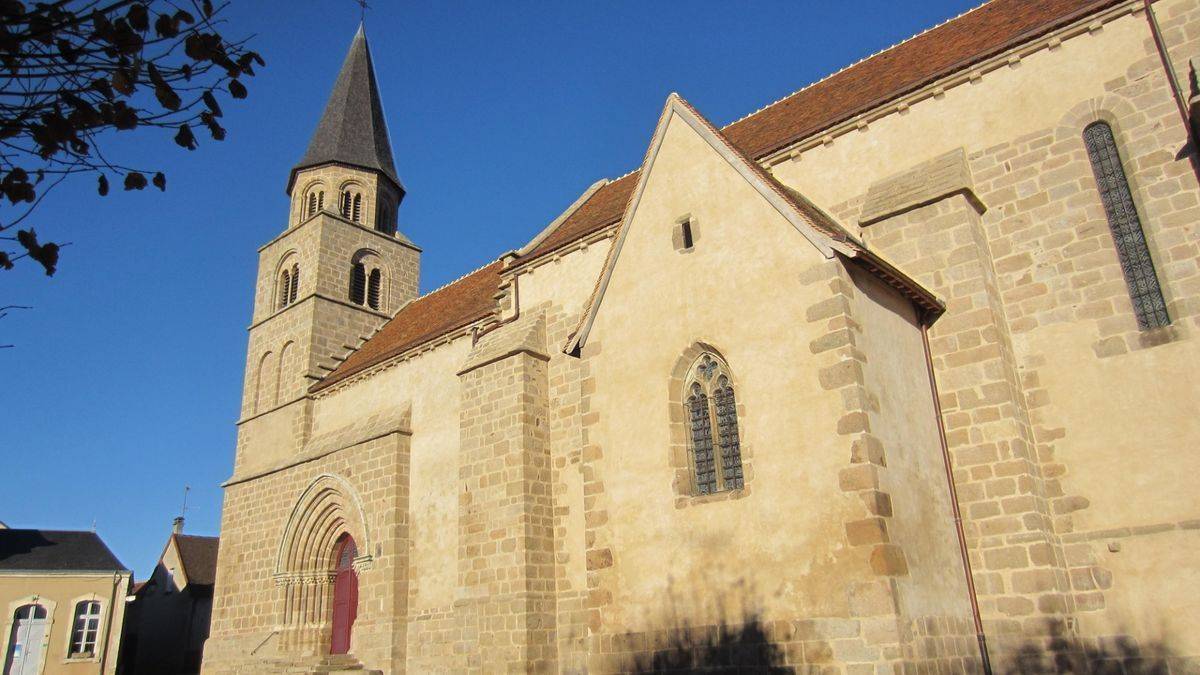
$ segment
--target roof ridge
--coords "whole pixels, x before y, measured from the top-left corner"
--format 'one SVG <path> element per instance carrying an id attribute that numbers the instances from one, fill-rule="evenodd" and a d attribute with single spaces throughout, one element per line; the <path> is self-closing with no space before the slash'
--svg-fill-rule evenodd
<path id="1" fill-rule="evenodd" d="M 486 263 L 468 272 L 467 272 L 452 280 L 415 298 L 401 308 L 401 310 L 422 299 L 426 298 L 455 284 L 501 261 L 500 257 Z"/>
<path id="2" fill-rule="evenodd" d="M 984 0 L 984 2 L 958 14 L 946 19 L 939 23 L 861 58 L 831 73 L 773 101 L 722 126 L 721 131 L 767 110 L 801 93 L 886 52 L 893 50 L 949 23 L 957 20 L 990 4 L 993 0 Z"/>

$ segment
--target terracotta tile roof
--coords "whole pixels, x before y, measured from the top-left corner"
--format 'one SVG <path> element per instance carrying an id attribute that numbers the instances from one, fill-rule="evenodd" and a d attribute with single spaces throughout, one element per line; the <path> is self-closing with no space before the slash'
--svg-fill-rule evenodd
<path id="1" fill-rule="evenodd" d="M 470 324 L 491 314 L 495 306 L 494 295 L 499 287 L 502 262 L 496 261 L 440 289 L 419 298 L 403 308 L 370 339 L 335 370 L 312 387 L 310 391 L 318 391 L 417 346 Z"/>
<path id="2" fill-rule="evenodd" d="M 819 132 L 860 113 L 1076 19 L 1115 4 L 1121 0 L 994 0 L 988 3 L 836 73 L 722 129 L 731 142 L 745 154 L 755 159 Z M 581 208 L 520 261 L 525 263 L 619 221 L 637 179 L 636 171 L 600 189 Z"/>
<path id="3" fill-rule="evenodd" d="M 743 154 L 756 159 L 994 55 L 1092 13 L 1117 4 L 1123 0 L 994 0 L 902 43 L 859 62 L 723 128 L 722 132 Z M 492 310 L 492 297 L 499 285 L 499 261 L 405 307 L 378 334 L 311 390 L 319 390 L 420 344 L 475 321 Z M 518 263 L 531 261 L 620 221 L 638 179 L 636 171 L 600 188 Z M 817 224 L 822 230 L 829 226 L 818 216 Z M 811 204 L 801 203 L 807 212 Z"/>
<path id="4" fill-rule="evenodd" d="M 203 585 L 213 585 L 215 580 L 219 542 L 219 537 L 173 534 L 178 548 L 183 568 L 189 584 Z"/>

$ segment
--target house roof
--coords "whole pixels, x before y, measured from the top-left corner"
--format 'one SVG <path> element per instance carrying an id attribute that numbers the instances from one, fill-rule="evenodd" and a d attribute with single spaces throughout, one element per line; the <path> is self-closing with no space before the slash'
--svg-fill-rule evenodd
<path id="1" fill-rule="evenodd" d="M 17 572 L 95 572 L 128 571 L 95 532 L 24 529 L 0 529 L 0 571 Z"/>
<path id="2" fill-rule="evenodd" d="M 405 306 L 369 340 L 331 373 L 311 388 L 314 392 L 323 389 L 423 343 L 469 325 L 494 313 L 495 303 L 494 296 L 500 283 L 501 262 L 496 261 L 450 284 L 417 299 Z"/>
<path id="3" fill-rule="evenodd" d="M 395 168 L 389 136 L 368 43 L 361 24 L 343 63 L 317 128 L 303 157 L 290 173 L 287 190 L 290 194 L 298 170 L 333 163 L 344 164 L 380 172 L 403 190 Z"/>
<path id="4" fill-rule="evenodd" d="M 176 544 L 184 573 L 189 584 L 204 585 L 212 585 L 215 580 L 217 560 L 219 545 L 219 537 L 173 534 L 172 537 Z"/>
<path id="5" fill-rule="evenodd" d="M 994 0 L 831 75 L 723 128 L 721 133 L 743 154 L 755 160 L 793 143 L 1020 44 L 1122 1 L 1118 0 Z M 432 293 L 444 296 L 437 302 L 416 301 L 406 306 L 368 342 L 312 389 L 318 390 L 480 318 L 491 312 L 492 298 L 499 283 L 499 262 Z M 533 261 L 619 222 L 639 180 L 636 170 L 599 188 L 532 249 L 516 260 L 517 265 Z M 860 263 L 897 278 L 904 276 L 868 251 Z"/>

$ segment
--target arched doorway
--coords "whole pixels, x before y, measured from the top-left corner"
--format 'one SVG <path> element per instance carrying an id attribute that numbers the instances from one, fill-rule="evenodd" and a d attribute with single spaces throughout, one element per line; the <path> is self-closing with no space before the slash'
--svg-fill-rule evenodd
<path id="1" fill-rule="evenodd" d="M 40 672 L 48 616 L 45 608 L 37 604 L 26 604 L 17 609 L 14 616 L 5 663 L 4 675 L 35 675 Z"/>
<path id="2" fill-rule="evenodd" d="M 358 578 L 352 564 L 358 553 L 354 539 L 347 533 L 339 538 L 335 550 L 335 575 L 333 593 L 333 603 L 332 631 L 330 647 L 330 654 L 345 654 L 350 650 L 352 627 L 356 618 L 358 594 Z"/>

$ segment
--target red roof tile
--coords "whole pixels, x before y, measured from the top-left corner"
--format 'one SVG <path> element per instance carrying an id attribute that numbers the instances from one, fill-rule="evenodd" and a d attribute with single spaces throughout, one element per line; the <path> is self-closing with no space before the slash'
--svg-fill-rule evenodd
<path id="1" fill-rule="evenodd" d="M 470 324 L 491 314 L 495 306 L 494 295 L 498 289 L 502 263 L 497 261 L 442 288 L 419 298 L 403 308 L 370 339 L 329 375 L 312 387 L 312 391 L 320 390 L 417 346 Z"/>
<path id="2" fill-rule="evenodd" d="M 1099 10 L 1118 4 L 1121 0 L 995 0 L 828 77 L 722 129 L 724 133 L 741 152 L 756 159 L 987 58 Z M 416 346 L 474 322 L 491 312 L 499 280 L 499 261 L 408 305 L 337 369 L 311 389 L 317 391 Z M 620 221 L 638 179 L 635 171 L 599 189 L 519 262 L 531 261 Z"/>

